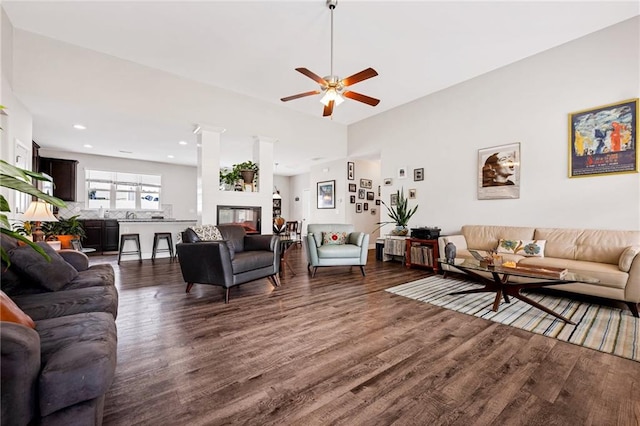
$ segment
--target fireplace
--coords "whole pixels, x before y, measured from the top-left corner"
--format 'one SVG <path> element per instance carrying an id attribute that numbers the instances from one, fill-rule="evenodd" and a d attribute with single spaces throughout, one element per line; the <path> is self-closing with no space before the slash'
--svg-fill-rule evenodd
<path id="1" fill-rule="evenodd" d="M 235 224 L 243 226 L 247 234 L 261 234 L 261 207 L 251 206 L 217 206 L 217 225 L 230 224 Z"/>

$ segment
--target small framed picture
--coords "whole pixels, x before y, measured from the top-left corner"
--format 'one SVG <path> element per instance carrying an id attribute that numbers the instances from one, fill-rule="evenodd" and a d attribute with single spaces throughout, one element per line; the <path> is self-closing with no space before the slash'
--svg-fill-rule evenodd
<path id="1" fill-rule="evenodd" d="M 366 193 L 365 189 L 359 189 L 358 192 L 358 198 L 361 199 L 365 199 L 366 195 Z"/>
<path id="2" fill-rule="evenodd" d="M 416 189 L 409 189 L 408 194 L 408 198 L 411 199 L 415 199 L 416 197 Z"/>
<path id="3" fill-rule="evenodd" d="M 373 207 L 370 211 L 372 215 L 375 215 L 377 213 L 377 209 L 374 208 Z"/>
<path id="4" fill-rule="evenodd" d="M 418 169 L 414 169 L 414 181 L 423 181 L 424 179 L 424 168 L 416 168 Z"/>
<path id="5" fill-rule="evenodd" d="M 406 179 L 407 177 L 407 166 L 398 168 L 397 177 L 399 179 Z"/>
<path id="6" fill-rule="evenodd" d="M 375 201 L 376 206 L 377 205 L 381 205 L 381 200 L 377 199 Z"/>
<path id="7" fill-rule="evenodd" d="M 368 203 L 364 202 L 366 203 L 363 203 L 363 209 L 364 211 L 368 211 L 369 210 L 369 206 Z"/>
<path id="8" fill-rule="evenodd" d="M 349 187 L 349 192 L 355 192 L 353 193 L 357 192 L 357 187 L 355 183 L 349 183 L 348 186 L 349 184 L 348 189 Z"/>
<path id="9" fill-rule="evenodd" d="M 273 207 L 276 208 L 281 208 L 281 199 L 273 199 Z"/>
<path id="10" fill-rule="evenodd" d="M 398 194 L 396 193 L 392 194 L 390 194 L 390 205 L 392 206 L 396 206 L 398 201 Z"/>
<path id="11" fill-rule="evenodd" d="M 370 179 L 360 179 L 360 187 L 363 188 L 368 189 L 372 189 L 372 180 Z"/>
<path id="12" fill-rule="evenodd" d="M 362 203 L 356 203 L 356 213 L 361 213 L 362 211 Z"/>
<path id="13" fill-rule="evenodd" d="M 350 202 L 351 204 L 355 204 L 356 202 L 356 197 L 355 195 L 351 195 L 350 198 Z"/>
<path id="14" fill-rule="evenodd" d="M 392 184 L 392 178 L 385 178 L 383 182 L 385 186 L 391 186 Z"/>
<path id="15" fill-rule="evenodd" d="M 375 193 L 371 191 L 367 191 L 366 194 L 366 199 L 369 200 L 374 200 L 375 196 Z"/>
<path id="16" fill-rule="evenodd" d="M 381 187 L 382 186 L 378 185 L 378 196 L 382 195 L 381 194 Z"/>
<path id="17" fill-rule="evenodd" d="M 347 179 L 350 180 L 355 180 L 355 163 L 353 162 L 348 162 L 347 165 L 348 165 L 347 170 Z"/>

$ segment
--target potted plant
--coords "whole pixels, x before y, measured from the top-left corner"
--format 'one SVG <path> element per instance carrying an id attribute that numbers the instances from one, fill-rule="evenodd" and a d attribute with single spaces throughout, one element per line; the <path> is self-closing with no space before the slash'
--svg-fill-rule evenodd
<path id="1" fill-rule="evenodd" d="M 60 207 L 66 207 L 65 203 L 61 200 L 55 197 L 46 194 L 36 188 L 31 182 L 31 178 L 38 180 L 50 180 L 41 174 L 22 169 L 14 166 L 0 159 L 0 186 L 34 196 L 55 206 Z M 14 238 L 27 244 L 47 259 L 49 258 L 42 248 L 18 232 L 12 230 L 6 213 L 10 213 L 9 203 L 1 193 L 0 196 L 0 232 Z M 2 260 L 8 265 L 10 265 L 10 260 L 8 254 L 3 247 L 0 250 Z"/>
<path id="2" fill-rule="evenodd" d="M 234 164 L 233 171 L 237 173 L 241 176 L 245 183 L 245 184 L 249 184 L 253 185 L 254 180 L 258 173 L 259 169 L 257 164 L 249 160 L 238 164 Z"/>
<path id="3" fill-rule="evenodd" d="M 387 209 L 388 216 L 394 220 L 390 221 L 378 222 L 380 226 L 393 223 L 396 224 L 396 229 L 392 231 L 392 235 L 407 235 L 408 231 L 407 225 L 412 216 L 416 213 L 418 207 L 417 205 L 411 209 L 408 205 L 408 199 L 404 197 L 403 189 L 396 191 L 397 202 L 395 206 L 388 206 L 383 200 L 382 203 Z"/>
<path id="4" fill-rule="evenodd" d="M 54 238 L 61 242 L 61 248 L 65 249 L 72 248 L 71 240 L 86 238 L 86 234 L 78 215 L 76 215 L 67 219 L 59 217 L 58 222 L 47 222 L 41 226 L 48 240 Z"/>
<path id="5" fill-rule="evenodd" d="M 13 224 L 13 231 L 31 240 L 33 239 L 32 233 L 35 227 L 35 223 L 28 221 L 18 221 Z"/>
<path id="6" fill-rule="evenodd" d="M 236 181 L 240 178 L 240 174 L 234 169 L 223 168 L 225 169 L 220 169 L 219 176 L 220 180 L 220 184 L 224 186 L 225 190 L 233 190 L 233 187 Z"/>

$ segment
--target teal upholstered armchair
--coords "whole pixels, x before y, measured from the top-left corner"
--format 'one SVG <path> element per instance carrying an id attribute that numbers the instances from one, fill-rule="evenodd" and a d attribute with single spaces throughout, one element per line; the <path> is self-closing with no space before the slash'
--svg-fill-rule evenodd
<path id="1" fill-rule="evenodd" d="M 356 232 L 353 225 L 345 224 L 309 224 L 307 230 L 307 235 L 304 243 L 308 261 L 308 269 L 313 268 L 312 273 L 312 277 L 314 277 L 318 267 L 331 266 L 359 266 L 363 277 L 365 273 L 364 267 L 367 261 L 369 239 L 369 235 L 362 232 Z"/>

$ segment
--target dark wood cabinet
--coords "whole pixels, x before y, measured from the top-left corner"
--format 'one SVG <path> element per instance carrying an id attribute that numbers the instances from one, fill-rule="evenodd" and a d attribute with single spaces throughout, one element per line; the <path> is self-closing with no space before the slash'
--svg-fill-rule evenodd
<path id="1" fill-rule="evenodd" d="M 82 223 L 87 237 L 83 240 L 82 244 L 84 248 L 93 248 L 99 253 L 107 251 L 117 251 L 119 244 L 119 224 L 117 220 L 113 219 L 102 220 L 96 219 L 84 219 Z"/>
<path id="2" fill-rule="evenodd" d="M 117 220 L 104 220 L 103 223 L 104 223 L 102 243 L 102 251 L 117 251 L 119 248 L 119 224 Z"/>
<path id="3" fill-rule="evenodd" d="M 76 184 L 77 160 L 69 160 L 44 157 L 39 157 L 39 171 L 50 175 L 53 179 L 54 186 L 53 195 L 65 201 L 76 201 Z"/>

